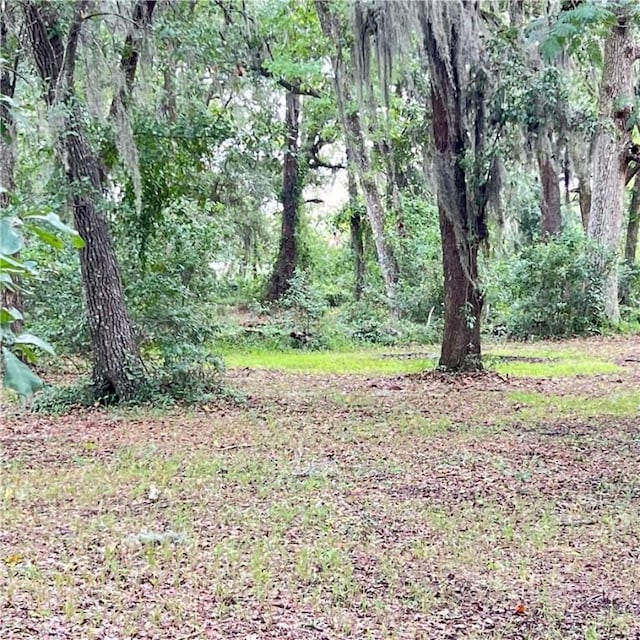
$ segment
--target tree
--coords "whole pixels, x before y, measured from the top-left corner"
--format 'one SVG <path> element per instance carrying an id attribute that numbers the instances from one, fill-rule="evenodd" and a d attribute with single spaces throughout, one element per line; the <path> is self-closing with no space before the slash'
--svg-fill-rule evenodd
<path id="1" fill-rule="evenodd" d="M 419 15 L 431 82 L 431 99 L 438 203 L 443 257 L 445 304 L 445 324 L 439 367 L 445 370 L 456 371 L 478 370 L 482 368 L 480 336 L 480 320 L 483 302 L 478 269 L 478 251 L 481 243 L 487 239 L 486 210 L 489 161 L 486 156 L 486 142 L 485 103 L 489 80 L 481 68 L 479 47 L 480 35 L 478 5 L 468 0 L 453 0 L 449 2 L 420 2 Z"/>
<path id="2" fill-rule="evenodd" d="M 323 32 L 334 48 L 332 55 L 335 89 L 339 116 L 343 127 L 348 156 L 354 162 L 353 166 L 358 177 L 365 200 L 368 220 L 370 225 L 385 286 L 385 292 L 392 315 L 398 315 L 397 297 L 398 273 L 398 265 L 392 247 L 387 238 L 385 230 L 385 211 L 384 204 L 376 183 L 369 151 L 357 105 L 354 101 L 350 88 L 354 78 L 349 76 L 344 57 L 344 48 L 345 38 L 343 25 L 328 0 L 316 0 L 316 6 Z"/>
<path id="3" fill-rule="evenodd" d="M 66 29 L 58 6 L 31 0 L 23 5 L 34 61 L 43 83 L 43 97 L 51 113 L 61 114 L 61 121 L 56 132 L 58 156 L 65 169 L 75 226 L 85 244 L 80 254 L 81 271 L 87 306 L 93 355 L 93 380 L 96 396 L 114 395 L 121 400 L 133 397 L 144 377 L 143 367 L 135 337 L 133 326 L 128 314 L 119 266 L 107 220 L 101 205 L 104 189 L 104 167 L 86 132 L 84 109 L 75 86 L 76 57 L 81 30 L 88 15 L 89 3 L 85 0 L 74 4 L 70 26 Z M 152 9 L 153 3 L 143 3 Z"/>
<path id="4" fill-rule="evenodd" d="M 631 203 L 630 203 L 625 245 L 625 252 L 624 254 L 626 265 L 631 266 L 635 265 L 638 240 L 638 232 L 640 224 L 640 178 L 636 176 L 632 193 Z"/>
<path id="5" fill-rule="evenodd" d="M 633 66 L 640 57 L 640 48 L 634 34 L 634 25 L 630 11 L 631 5 L 624 3 L 614 7 L 612 25 L 605 41 L 603 68 L 599 99 L 599 121 L 593 149 L 593 187 L 588 226 L 588 236 L 598 248 L 593 257 L 595 266 L 603 282 L 604 306 L 607 319 L 614 324 L 620 321 L 617 260 L 619 255 L 624 214 L 624 195 L 630 152 L 633 148 L 629 124 L 633 111 Z"/>
<path id="6" fill-rule="evenodd" d="M 283 209 L 280 242 L 278 256 L 270 281 L 267 296 L 268 300 L 276 300 L 282 297 L 288 290 L 296 269 L 298 260 L 299 211 L 301 191 L 299 159 L 299 124 L 301 107 L 299 94 L 291 90 L 286 93 L 286 146 L 283 167 L 283 178 L 282 199 Z"/>

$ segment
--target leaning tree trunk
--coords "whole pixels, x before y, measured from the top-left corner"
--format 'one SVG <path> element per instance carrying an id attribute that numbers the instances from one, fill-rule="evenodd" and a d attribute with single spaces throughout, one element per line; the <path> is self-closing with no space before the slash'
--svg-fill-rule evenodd
<path id="1" fill-rule="evenodd" d="M 353 166 L 353 159 L 351 151 L 347 148 L 347 165 L 349 204 L 350 216 L 349 215 L 351 247 L 353 255 L 355 275 L 354 288 L 354 299 L 360 300 L 364 291 L 365 281 L 364 235 L 363 225 L 363 221 L 358 201 L 358 195 L 357 182 Z"/>
<path id="2" fill-rule="evenodd" d="M 631 138 L 627 125 L 632 112 L 633 80 L 633 65 L 638 56 L 638 48 L 633 46 L 632 21 L 624 11 L 619 11 L 615 26 L 606 39 L 602 82 L 599 101 L 599 124 L 594 145 L 593 188 L 587 236 L 598 246 L 593 252 L 594 265 L 602 282 L 606 317 L 612 323 L 617 323 L 620 318 L 618 295 L 619 282 L 617 265 L 620 247 L 624 212 L 624 193 L 628 160 L 627 154 Z"/>
<path id="3" fill-rule="evenodd" d="M 288 290 L 298 262 L 298 238 L 300 197 L 299 142 L 300 96 L 293 91 L 288 91 L 286 97 L 286 114 L 287 144 L 283 164 L 282 227 L 278 255 L 267 293 L 267 299 L 272 300 L 280 299 Z"/>
<path id="4" fill-rule="evenodd" d="M 81 273 L 86 300 L 93 356 L 93 378 L 97 397 L 113 393 L 120 399 L 132 398 L 143 379 L 143 368 L 126 305 L 120 270 L 107 220 L 100 208 L 103 192 L 103 171 L 98 157 L 89 142 L 83 124 L 82 110 L 74 89 L 74 73 L 77 42 L 87 2 L 78 3 L 65 45 L 62 39 L 63 27 L 53 6 L 28 2 L 25 6 L 34 59 L 44 85 L 44 98 L 51 110 L 56 109 L 64 113 L 62 127 L 58 130 L 57 151 L 66 170 L 76 229 L 85 242 L 85 246 L 80 252 Z"/>
<path id="5" fill-rule="evenodd" d="M 561 210 L 561 197 L 557 166 L 553 156 L 551 141 L 548 132 L 542 131 L 538 135 L 536 153 L 541 185 L 540 209 L 541 213 L 541 233 L 543 240 L 559 235 L 562 227 Z"/>
<path id="6" fill-rule="evenodd" d="M 443 257 L 445 306 L 444 311 L 444 332 L 439 367 L 448 371 L 482 370 L 480 331 L 480 322 L 483 300 L 478 274 L 478 252 L 480 244 L 487 236 L 485 221 L 486 202 L 482 204 L 481 181 L 468 162 L 469 156 L 481 159 L 483 139 L 483 99 L 481 82 L 476 80 L 476 95 L 473 101 L 468 93 L 471 80 L 468 76 L 472 60 L 464 59 L 463 48 L 467 39 L 477 39 L 478 33 L 468 33 L 463 26 L 467 19 L 474 24 L 471 16 L 464 14 L 474 9 L 461 2 L 453 2 L 426 6 L 422 17 L 424 41 L 431 78 L 431 102 L 437 184 L 437 194 Z M 466 136 L 465 115 L 473 120 L 473 137 Z M 446 32 L 439 32 L 440 24 L 448 24 Z"/>
<path id="7" fill-rule="evenodd" d="M 400 314 L 397 302 L 398 266 L 393 250 L 386 237 L 385 226 L 385 212 L 382 198 L 374 178 L 374 173 L 360 118 L 353 104 L 343 57 L 344 39 L 339 21 L 328 0 L 316 0 L 316 7 L 321 26 L 326 37 L 333 43 L 335 50 L 333 55 L 334 81 L 339 115 L 345 135 L 346 145 L 352 158 L 365 200 L 368 218 L 385 287 L 385 292 L 391 313 L 395 318 Z"/>

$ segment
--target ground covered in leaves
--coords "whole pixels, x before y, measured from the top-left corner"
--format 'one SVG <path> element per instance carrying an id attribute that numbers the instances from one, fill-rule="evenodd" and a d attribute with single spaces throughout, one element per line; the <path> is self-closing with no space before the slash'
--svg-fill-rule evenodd
<path id="1" fill-rule="evenodd" d="M 571 350 L 610 365 L 607 373 L 544 377 L 544 358 L 528 358 L 537 366 L 536 377 L 501 373 L 455 378 L 431 375 L 360 375 L 290 372 L 243 367 L 230 370 L 228 383 L 245 394 L 245 401 L 220 403 L 196 410 L 92 411 L 59 418 L 25 414 L 5 406 L 0 427 L 0 639 L 262 639 L 425 638 L 586 639 L 640 638 L 640 338 L 570 342 Z M 545 346 L 549 360 L 567 344 Z M 514 361 L 524 357 L 513 347 Z"/>

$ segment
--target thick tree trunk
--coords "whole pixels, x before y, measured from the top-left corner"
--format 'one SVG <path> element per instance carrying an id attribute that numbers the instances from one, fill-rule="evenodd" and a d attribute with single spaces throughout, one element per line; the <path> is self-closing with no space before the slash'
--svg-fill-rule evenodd
<path id="1" fill-rule="evenodd" d="M 466 173 L 471 171 L 466 162 L 470 144 L 474 144 L 476 154 L 482 150 L 482 96 L 478 96 L 477 111 L 470 115 L 476 119 L 473 143 L 469 141 L 464 127 L 466 81 L 460 75 L 467 72 L 467 62 L 459 62 L 464 44 L 460 30 L 464 12 L 473 10 L 463 5 L 457 5 L 459 14 L 442 42 L 434 23 L 447 15 L 447 7 L 439 5 L 431 11 L 442 11 L 445 16 L 429 15 L 423 20 L 424 42 L 428 58 L 431 78 L 431 100 L 437 181 L 437 193 L 443 258 L 445 303 L 444 332 L 439 367 L 448 371 L 469 371 L 482 369 L 480 332 L 480 323 L 483 301 L 479 280 L 477 259 L 480 244 L 487 234 L 484 218 L 485 214 L 477 175 L 472 178 Z"/>
<path id="2" fill-rule="evenodd" d="M 599 104 L 599 124 L 594 146 L 593 189 L 588 227 L 588 236 L 598 247 L 593 253 L 593 260 L 603 284 L 605 312 L 607 319 L 614 324 L 620 320 L 618 293 L 618 273 L 617 264 L 620 248 L 623 220 L 623 205 L 627 166 L 627 148 L 631 140 L 627 125 L 631 112 L 630 100 L 633 95 L 633 65 L 637 57 L 637 49 L 633 45 L 631 20 L 625 12 L 620 10 L 616 25 L 606 39 L 603 73 Z"/>
<path id="3" fill-rule="evenodd" d="M 558 235 L 561 231 L 562 226 L 561 211 L 561 196 L 556 163 L 554 159 L 550 140 L 547 132 L 540 132 L 538 137 L 536 153 L 541 185 L 541 197 L 540 201 L 541 219 L 541 235 L 544 240 Z"/>
<path id="4" fill-rule="evenodd" d="M 360 300 L 364 291 L 365 281 L 364 236 L 363 229 L 363 222 L 359 207 L 357 182 L 353 166 L 353 158 L 351 152 L 347 148 L 347 162 L 348 184 L 350 215 L 350 230 L 351 246 L 353 255 L 355 272 L 354 291 L 354 299 Z"/>
<path id="5" fill-rule="evenodd" d="M 132 325 L 127 310 L 119 266 L 107 220 L 98 207 L 102 192 L 101 173 L 98 158 L 90 147 L 80 122 L 81 117 L 76 106 L 71 113 L 66 126 L 66 134 L 60 145 L 67 162 L 67 176 L 72 192 L 75 228 L 86 243 L 80 254 L 81 272 L 86 299 L 93 358 L 93 378 L 98 396 L 115 393 L 120 400 L 134 396 L 143 376 L 143 367 L 139 354 Z"/>
<path id="6" fill-rule="evenodd" d="M 470 255 L 463 261 L 475 270 L 470 279 L 461 259 L 453 225 L 445 212 L 440 207 L 440 227 L 442 243 L 445 300 L 444 301 L 445 325 L 439 367 L 448 371 L 482 370 L 481 350 L 480 319 L 483 303 L 483 299 L 477 284 L 477 256 L 478 248 L 475 244 L 469 247 Z"/>
<path id="7" fill-rule="evenodd" d="M 299 154 L 299 138 L 300 96 L 293 91 L 289 91 L 286 96 L 286 114 L 287 144 L 283 163 L 282 228 L 278 255 L 267 293 L 267 299 L 272 300 L 280 299 L 288 290 L 298 262 L 298 239 L 300 195 Z"/>
<path id="8" fill-rule="evenodd" d="M 331 40 L 336 48 L 333 56 L 334 78 L 339 116 L 345 133 L 346 145 L 353 159 L 361 189 L 365 198 L 368 220 L 370 225 L 385 286 L 385 291 L 391 313 L 396 318 L 399 314 L 397 299 L 398 265 L 391 246 L 387 240 L 385 230 L 385 212 L 382 198 L 374 178 L 373 170 L 359 115 L 353 108 L 351 93 L 348 86 L 348 79 L 343 58 L 343 36 L 339 22 L 327 0 L 316 0 L 317 13 L 325 36 Z"/>
<path id="9" fill-rule="evenodd" d="M 93 377 L 97 397 L 113 393 L 120 399 L 132 398 L 143 379 L 143 366 L 136 343 L 132 324 L 128 315 L 120 271 L 107 220 L 99 206 L 103 192 L 103 173 L 98 156 L 89 144 L 83 125 L 82 111 L 74 91 L 73 76 L 77 40 L 87 2 L 76 4 L 76 14 L 68 33 L 66 47 L 62 39 L 63 28 L 52 5 L 39 6 L 29 1 L 25 6 L 35 62 L 45 86 L 45 100 L 50 108 L 63 108 L 64 122 L 57 141 L 57 150 L 65 169 L 70 190 L 76 228 L 86 245 L 80 252 L 82 280 L 87 303 L 88 318 L 93 354 Z"/>

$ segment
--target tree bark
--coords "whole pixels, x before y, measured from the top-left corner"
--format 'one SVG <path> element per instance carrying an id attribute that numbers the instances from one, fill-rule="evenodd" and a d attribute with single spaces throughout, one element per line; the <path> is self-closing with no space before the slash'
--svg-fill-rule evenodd
<path id="1" fill-rule="evenodd" d="M 620 319 L 617 263 L 619 255 L 623 220 L 624 192 L 628 162 L 627 151 L 632 138 L 627 126 L 631 111 L 631 99 L 633 95 L 633 67 L 637 54 L 632 35 L 633 24 L 625 10 L 620 9 L 617 16 L 617 22 L 606 39 L 603 72 L 599 101 L 599 123 L 594 145 L 593 190 L 588 225 L 588 236 L 598 248 L 593 252 L 593 262 L 603 284 L 605 315 L 611 323 L 616 324 Z"/>
<path id="2" fill-rule="evenodd" d="M 638 234 L 640 223 L 640 177 L 636 177 L 633 190 L 631 203 L 630 204 L 625 246 L 625 262 L 630 266 L 635 265 L 638 242 Z"/>
<path id="3" fill-rule="evenodd" d="M 354 299 L 360 300 L 364 291 L 365 279 L 364 241 L 363 222 L 359 206 L 357 182 L 353 165 L 353 158 L 351 152 L 347 148 L 347 163 L 348 185 L 350 219 L 349 217 L 351 245 L 354 262 L 355 275 L 354 288 Z"/>
<path id="4" fill-rule="evenodd" d="M 541 185 L 541 197 L 540 201 L 541 219 L 541 233 L 543 240 L 559 235 L 562 229 L 561 206 L 561 197 L 557 166 L 553 156 L 552 146 L 547 132 L 541 131 L 538 136 L 536 153 Z"/>
<path id="5" fill-rule="evenodd" d="M 288 91 L 286 97 L 286 118 L 287 140 L 283 166 L 282 225 L 278 255 L 267 293 L 267 300 L 279 300 L 288 290 L 298 262 L 298 254 L 299 210 L 301 190 L 299 164 L 299 141 L 300 97 L 296 92 Z"/>
<path id="6" fill-rule="evenodd" d="M 62 105 L 64 116 L 63 128 L 58 133 L 57 152 L 65 168 L 76 229 L 85 242 L 85 246 L 80 252 L 81 271 L 87 306 L 93 358 L 93 380 L 97 397 L 114 394 L 119 400 L 133 397 L 143 379 L 143 367 L 127 310 L 119 266 L 107 220 L 99 206 L 103 192 L 103 172 L 98 155 L 90 146 L 83 124 L 82 109 L 74 89 L 75 55 L 77 40 L 87 2 L 77 3 L 75 16 L 68 33 L 66 44 L 62 40 L 63 28 L 53 6 L 26 2 L 25 9 L 34 58 L 45 88 L 45 99 L 50 109 Z"/>
<path id="7" fill-rule="evenodd" d="M 431 104 L 433 116 L 432 122 L 436 155 L 437 193 L 443 257 L 445 306 L 444 331 L 439 367 L 447 371 L 482 370 L 480 328 L 483 299 L 479 281 L 477 257 L 480 244 L 487 236 L 485 217 L 486 201 L 483 205 L 479 175 L 471 175 L 467 160 L 469 153 L 480 154 L 482 142 L 482 95 L 477 96 L 475 112 L 469 116 L 475 118 L 473 141 L 467 137 L 464 119 L 467 108 L 467 89 L 469 78 L 460 77 L 467 72 L 469 60 L 461 61 L 462 51 L 465 45 L 461 26 L 465 12 L 474 10 L 462 4 L 456 5 L 458 14 L 447 28 L 446 42 L 436 31 L 435 21 L 449 18 L 445 4 L 432 7 L 433 12 L 443 11 L 444 16 L 423 15 L 424 46 L 426 50 L 431 79 Z M 478 37 L 468 33 L 464 37 Z"/>
<path id="8" fill-rule="evenodd" d="M 352 103 L 352 97 L 347 83 L 349 82 L 343 57 L 344 41 L 341 25 L 328 0 L 316 0 L 316 7 L 323 33 L 336 46 L 332 56 L 334 79 L 339 115 L 345 135 L 346 145 L 352 158 L 365 200 L 368 220 L 370 225 L 384 282 L 386 296 L 391 313 L 395 318 L 400 314 L 397 302 L 398 265 L 391 246 L 387 240 L 385 230 L 385 212 L 382 198 L 374 178 L 372 165 L 364 135 L 360 118 Z"/>

